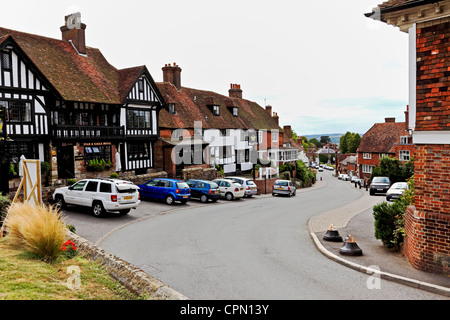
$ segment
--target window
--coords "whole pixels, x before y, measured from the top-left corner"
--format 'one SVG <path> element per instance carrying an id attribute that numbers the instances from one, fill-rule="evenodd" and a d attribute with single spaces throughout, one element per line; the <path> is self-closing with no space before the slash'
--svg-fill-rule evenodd
<path id="1" fill-rule="evenodd" d="M 371 174 L 374 167 L 375 166 L 369 165 L 362 165 L 362 169 L 363 173 L 369 173 Z"/>
<path id="2" fill-rule="evenodd" d="M 273 130 L 275 131 L 272 131 L 271 135 L 272 137 L 272 142 L 278 142 L 278 130 Z"/>
<path id="3" fill-rule="evenodd" d="M 82 191 L 87 182 L 86 180 L 83 180 L 79 182 L 74 185 L 73 184 L 72 190 L 78 191 Z"/>
<path id="4" fill-rule="evenodd" d="M 11 122 L 31 122 L 32 107 L 30 102 L 20 101 L 0 101 L 0 105 L 1 105 L 6 109 L 5 114 L 6 121 Z"/>
<path id="5" fill-rule="evenodd" d="M 237 107 L 233 107 L 232 110 L 233 116 L 238 117 L 238 108 Z"/>
<path id="6" fill-rule="evenodd" d="M 149 150 L 148 143 L 143 142 L 141 143 L 131 143 L 127 144 L 127 149 L 128 159 L 131 160 L 140 160 L 149 159 Z"/>
<path id="7" fill-rule="evenodd" d="M 144 79 L 139 79 L 138 84 L 138 89 L 140 93 L 143 92 L 144 92 Z"/>
<path id="8" fill-rule="evenodd" d="M 113 186 L 109 183 L 100 182 L 102 183 L 100 183 L 100 187 L 99 191 L 105 193 L 112 193 L 112 190 L 111 186 Z"/>
<path id="9" fill-rule="evenodd" d="M 4 71 L 11 71 L 12 68 L 11 63 L 11 56 L 9 52 L 2 52 L 1 57 L 1 64 Z"/>
<path id="10" fill-rule="evenodd" d="M 409 144 L 409 136 L 401 136 L 400 139 L 400 144 Z"/>
<path id="11" fill-rule="evenodd" d="M 219 116 L 220 114 L 220 106 L 216 105 L 213 105 L 212 109 L 213 111 L 213 113 L 215 116 Z"/>
<path id="12" fill-rule="evenodd" d="M 97 146 L 85 146 L 84 149 L 84 154 L 85 166 L 89 165 L 90 161 L 94 159 L 98 159 L 99 160 L 104 159 L 106 163 L 110 162 L 112 158 L 111 155 L 111 145 L 101 145 Z"/>
<path id="13" fill-rule="evenodd" d="M 151 111 L 149 110 L 143 110 L 131 109 L 127 111 L 127 127 L 130 128 L 141 128 L 139 129 L 147 128 L 151 128 Z"/>
<path id="14" fill-rule="evenodd" d="M 98 182 L 96 181 L 89 181 L 86 187 L 85 191 L 90 192 L 96 192 L 97 190 Z"/>
<path id="15" fill-rule="evenodd" d="M 372 159 L 371 154 L 372 153 L 363 153 L 363 159 Z"/>
<path id="16" fill-rule="evenodd" d="M 409 161 L 410 159 L 410 151 L 408 150 L 399 150 L 399 160 L 402 161 Z"/>
<path id="17" fill-rule="evenodd" d="M 169 110 L 169 114 L 173 114 L 172 115 L 176 114 L 175 104 L 173 103 L 169 103 L 168 106 Z"/>

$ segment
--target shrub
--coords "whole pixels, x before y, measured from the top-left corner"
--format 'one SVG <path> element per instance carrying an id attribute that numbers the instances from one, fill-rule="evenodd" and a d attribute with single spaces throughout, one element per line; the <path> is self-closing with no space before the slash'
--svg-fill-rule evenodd
<path id="1" fill-rule="evenodd" d="M 388 248 L 397 248 L 403 244 L 405 233 L 404 223 L 405 218 L 404 217 L 406 211 L 406 207 L 414 204 L 415 184 L 414 175 L 408 181 L 409 189 L 405 190 L 403 196 L 396 200 L 391 204 L 384 202 L 378 205 L 374 206 L 373 211 L 375 231 L 375 238 L 382 240 L 383 245 Z"/>
<path id="2" fill-rule="evenodd" d="M 68 179 L 67 184 L 67 186 L 69 186 L 74 184 L 78 181 L 75 179 Z"/>
<path id="3" fill-rule="evenodd" d="M 53 207 L 37 206 L 36 207 L 29 203 L 13 203 L 9 208 L 5 223 L 8 238 L 12 245 L 18 246 L 38 256 L 48 262 L 54 261 L 61 253 L 60 248 L 65 239 L 66 231 L 66 227 L 57 209 Z"/>
<path id="4" fill-rule="evenodd" d="M 110 178 L 115 179 L 119 178 L 119 177 L 118 173 L 114 172 L 110 174 Z"/>

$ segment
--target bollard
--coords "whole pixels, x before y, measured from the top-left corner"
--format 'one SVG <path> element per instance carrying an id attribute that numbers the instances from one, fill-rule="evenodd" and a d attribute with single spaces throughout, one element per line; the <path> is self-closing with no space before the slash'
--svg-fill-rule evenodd
<path id="1" fill-rule="evenodd" d="M 342 238 L 339 233 L 337 229 L 336 230 L 333 224 L 331 224 L 330 228 L 327 230 L 323 238 L 324 240 L 329 241 L 338 242 L 342 242 Z"/>
<path id="2" fill-rule="evenodd" d="M 339 253 L 343 255 L 347 255 L 358 256 L 362 255 L 362 250 L 356 243 L 355 239 L 350 235 L 348 235 L 342 247 L 340 248 Z"/>

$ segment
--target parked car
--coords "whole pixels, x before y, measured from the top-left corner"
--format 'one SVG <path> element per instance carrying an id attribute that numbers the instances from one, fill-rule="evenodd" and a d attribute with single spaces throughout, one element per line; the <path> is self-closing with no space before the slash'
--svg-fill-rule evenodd
<path id="1" fill-rule="evenodd" d="M 377 193 L 386 193 L 390 187 L 391 183 L 389 177 L 379 176 L 377 176 L 372 179 L 370 186 L 370 195 L 374 195 Z"/>
<path id="2" fill-rule="evenodd" d="M 220 197 L 220 190 L 217 183 L 211 181 L 203 180 L 190 179 L 185 181 L 190 188 L 191 192 L 191 198 L 198 198 L 201 202 L 205 203 L 209 200 L 216 202 Z"/>
<path id="3" fill-rule="evenodd" d="M 174 179 L 162 178 L 155 178 L 143 184 L 140 184 L 139 186 L 142 198 L 143 197 L 166 201 L 164 202 L 167 204 L 172 205 L 176 200 L 184 204 L 187 203 L 191 196 L 189 187 L 187 183 L 183 181 Z"/>
<path id="4" fill-rule="evenodd" d="M 350 176 L 347 174 L 343 174 L 342 176 L 342 180 L 345 181 L 349 181 L 350 180 Z"/>
<path id="5" fill-rule="evenodd" d="M 220 191 L 220 195 L 227 200 L 238 199 L 243 197 L 245 193 L 244 194 L 244 190 L 243 186 L 236 182 L 230 179 L 215 179 L 217 180 L 213 180 L 219 187 Z"/>
<path id="6" fill-rule="evenodd" d="M 318 167 L 318 171 L 321 172 L 323 172 L 323 167 Z"/>
<path id="7" fill-rule="evenodd" d="M 342 179 L 344 175 L 345 174 L 339 173 L 338 175 L 338 179 L 341 180 L 342 180 Z"/>
<path id="8" fill-rule="evenodd" d="M 244 187 L 244 190 L 245 196 L 250 197 L 257 194 L 257 187 L 255 183 L 252 179 L 239 177 L 227 177 L 227 179 L 230 179 L 240 184 Z"/>
<path id="9" fill-rule="evenodd" d="M 408 187 L 408 184 L 405 182 L 397 182 L 393 184 L 392 185 L 386 193 L 386 199 L 387 201 L 391 201 L 392 199 L 396 199 L 400 198 Z"/>
<path id="10" fill-rule="evenodd" d="M 296 194 L 296 188 L 294 184 L 294 183 L 289 180 L 276 180 L 273 186 L 272 192 L 272 196 L 278 195 L 282 195 L 295 196 Z"/>
<path id="11" fill-rule="evenodd" d="M 58 207 L 64 208 L 68 205 L 73 205 L 89 207 L 93 215 L 98 217 L 102 216 L 107 212 L 114 212 L 122 214 L 128 214 L 131 209 L 135 209 L 140 203 L 139 187 L 129 181 L 114 179 L 83 179 L 70 186 L 62 187 L 56 189 L 52 196 Z"/>

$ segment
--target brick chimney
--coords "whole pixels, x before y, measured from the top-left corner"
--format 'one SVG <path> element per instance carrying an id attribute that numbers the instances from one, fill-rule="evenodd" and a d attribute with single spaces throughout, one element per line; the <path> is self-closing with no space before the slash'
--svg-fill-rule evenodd
<path id="1" fill-rule="evenodd" d="M 163 74 L 163 80 L 164 82 L 168 82 L 172 84 L 179 90 L 181 89 L 181 71 L 182 69 L 175 63 L 173 63 L 173 67 L 171 64 L 164 64 L 166 65 L 162 68 Z"/>
<path id="2" fill-rule="evenodd" d="M 81 22 L 81 13 L 75 13 L 65 17 L 65 25 L 60 28 L 62 35 L 62 41 L 70 41 L 77 50 L 79 54 L 87 54 L 86 48 L 85 33 L 86 25 Z"/>
<path id="3" fill-rule="evenodd" d="M 271 117 L 272 115 L 272 106 L 268 105 L 265 107 L 266 111 L 270 114 Z"/>
<path id="4" fill-rule="evenodd" d="M 283 141 L 289 141 L 289 140 L 291 137 L 291 127 L 290 125 L 287 125 L 283 126 Z"/>
<path id="5" fill-rule="evenodd" d="M 408 130 L 409 128 L 409 105 L 406 106 L 405 116 L 405 120 L 406 128 L 405 130 Z"/>
<path id="6" fill-rule="evenodd" d="M 272 117 L 276 122 L 278 126 L 279 123 L 279 118 L 276 112 L 274 112 Z"/>
<path id="7" fill-rule="evenodd" d="M 386 118 L 385 119 L 385 123 L 395 123 L 395 117 L 388 117 Z"/>
<path id="8" fill-rule="evenodd" d="M 239 84 L 230 84 L 229 95 L 230 98 L 238 98 L 242 99 L 242 92 L 241 88 Z"/>

